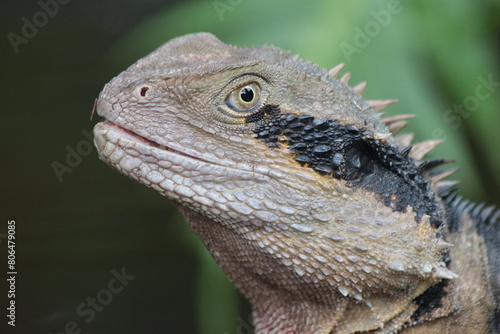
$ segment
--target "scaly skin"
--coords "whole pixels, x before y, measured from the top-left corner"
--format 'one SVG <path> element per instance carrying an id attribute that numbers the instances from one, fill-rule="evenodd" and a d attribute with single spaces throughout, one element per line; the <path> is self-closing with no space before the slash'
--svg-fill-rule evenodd
<path id="1" fill-rule="evenodd" d="M 327 71 L 276 48 L 238 48 L 224 44 L 209 34 L 199 33 L 174 39 L 139 61 L 108 83 L 99 97 L 96 112 L 107 120 L 94 127 L 95 141 L 101 159 L 129 177 L 156 190 L 173 201 L 223 270 L 252 303 L 256 333 L 492 333 L 498 330 L 498 229 L 499 212 L 491 208 L 481 209 L 460 200 L 446 182 L 436 182 L 451 173 L 430 171 L 440 161 L 416 162 L 438 142 L 424 142 L 404 151 L 409 138 L 391 136 L 402 127 L 404 117 L 382 120 L 377 111 L 393 101 L 364 101 L 360 95 L 363 85 L 352 88 L 346 85 L 348 78 L 335 79 L 338 69 Z"/>

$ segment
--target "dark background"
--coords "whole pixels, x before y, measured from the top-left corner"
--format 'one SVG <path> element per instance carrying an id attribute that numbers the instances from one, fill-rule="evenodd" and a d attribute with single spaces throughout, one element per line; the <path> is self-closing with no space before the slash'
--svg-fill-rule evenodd
<path id="1" fill-rule="evenodd" d="M 209 0 L 189 1 L 89 1 L 75 0 L 55 6 L 55 0 L 36 1 L 1 1 L 0 76 L 1 171 L 0 186 L 1 312 L 1 333 L 126 333 L 249 333 L 249 307 L 210 259 L 203 247 L 168 201 L 153 191 L 131 181 L 100 162 L 91 142 L 84 132 L 90 132 L 98 119 L 89 120 L 94 101 L 101 89 L 111 78 L 170 38 L 191 32 L 210 31 L 227 43 L 239 45 L 274 44 L 328 68 L 347 61 L 346 70 L 352 72 L 351 84 L 368 81 L 366 97 L 370 99 L 398 98 L 401 102 L 387 109 L 388 114 L 413 113 L 418 115 L 407 131 L 417 132 L 417 139 L 447 138 L 432 156 L 452 157 L 462 169 L 454 178 L 462 180 L 461 194 L 474 200 L 500 204 L 500 86 L 493 87 L 489 96 L 474 100 L 482 78 L 500 82 L 500 1 L 370 1 L 362 2 L 278 0 L 274 1 Z M 7 326 L 6 246 L 7 220 L 16 220 L 16 328 Z M 78 305 L 98 296 L 112 296 L 90 322 L 89 313 L 81 315 L 76 312 Z M 108 293 L 113 270 L 134 276 L 120 292 Z M 461 114 L 453 110 L 453 105 L 477 101 L 472 111 Z M 34 31 L 22 27 L 35 19 L 40 24 Z M 45 7 L 41 3 L 51 4 L 52 15 L 38 14 Z M 14 34 L 25 41 L 16 46 L 12 42 Z"/>

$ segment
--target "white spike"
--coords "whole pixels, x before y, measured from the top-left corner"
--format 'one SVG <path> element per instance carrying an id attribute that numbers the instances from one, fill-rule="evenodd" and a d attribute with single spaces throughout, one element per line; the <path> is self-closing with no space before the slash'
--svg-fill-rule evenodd
<path id="1" fill-rule="evenodd" d="M 349 80 L 351 76 L 351 74 L 352 73 L 348 72 L 346 73 L 341 77 L 340 81 L 346 85 L 348 85 Z"/>
<path id="2" fill-rule="evenodd" d="M 357 94 L 361 96 L 364 92 L 366 88 L 367 83 L 368 82 L 364 81 L 362 82 L 361 82 L 355 86 L 354 85 L 353 89 Z"/>
<path id="3" fill-rule="evenodd" d="M 431 273 L 433 268 L 434 267 L 430 264 L 432 263 L 427 262 L 423 265 L 422 269 L 422 273 L 427 274 Z"/>
<path id="4" fill-rule="evenodd" d="M 382 142 L 383 143 L 387 142 L 387 139 L 393 134 L 389 133 L 384 134 L 382 133 L 374 133 L 374 139 L 376 139 Z"/>
<path id="5" fill-rule="evenodd" d="M 369 106 L 373 108 L 376 112 L 380 111 L 384 109 L 390 105 L 395 103 L 399 101 L 395 99 L 390 99 L 392 100 L 368 100 L 366 101 Z"/>
<path id="6" fill-rule="evenodd" d="M 435 269 L 434 273 L 434 277 L 444 279 L 452 279 L 460 277 L 445 267 L 437 267 L 437 266 L 433 269 Z"/>
<path id="7" fill-rule="evenodd" d="M 418 252 L 420 252 L 424 250 L 425 249 L 425 245 L 422 243 L 417 241 L 412 244 L 412 245 L 414 249 Z"/>
<path id="8" fill-rule="evenodd" d="M 430 216 L 426 214 L 424 214 L 421 219 L 421 223 L 425 225 L 421 225 L 424 226 L 428 224 L 430 224 Z"/>
<path id="9" fill-rule="evenodd" d="M 405 271 L 405 263 L 401 261 L 397 260 L 388 264 L 388 268 L 392 270 L 400 272 Z"/>
<path id="10" fill-rule="evenodd" d="M 341 63 L 336 66 L 330 69 L 329 72 L 329 73 L 332 78 L 336 78 L 342 69 L 344 68 L 345 64 L 346 63 Z"/>
<path id="11" fill-rule="evenodd" d="M 413 141 L 415 135 L 412 133 L 405 133 L 407 134 L 402 134 L 395 137 L 396 140 L 401 146 L 406 147 L 410 146 L 412 141 Z"/>
<path id="12" fill-rule="evenodd" d="M 415 117 L 417 115 L 411 114 L 400 114 L 402 115 L 398 115 L 389 117 L 382 119 L 381 118 L 381 123 L 385 124 L 389 124 L 404 120 L 410 119 Z"/>
<path id="13" fill-rule="evenodd" d="M 346 288 L 341 286 L 341 287 L 338 288 L 339 292 L 344 296 L 346 296 L 344 297 L 348 296 L 350 291 Z"/>
<path id="14" fill-rule="evenodd" d="M 453 244 L 443 241 L 445 240 L 440 239 L 437 243 L 437 245 L 436 245 L 438 250 L 442 250 L 447 249 L 454 246 Z"/>
<path id="15" fill-rule="evenodd" d="M 401 120 L 403 121 L 399 121 L 389 124 L 388 126 L 389 130 L 392 134 L 396 134 L 408 125 L 408 122 Z"/>
<path id="16" fill-rule="evenodd" d="M 422 159 L 425 155 L 437 146 L 443 142 L 443 140 L 439 139 L 435 139 L 437 140 L 430 140 L 421 142 L 413 145 L 412 150 L 411 148 L 410 156 L 417 161 Z"/>
<path id="17" fill-rule="evenodd" d="M 366 298 L 364 301 L 367 306 L 371 309 L 373 308 L 373 304 L 370 300 L 366 300 Z"/>

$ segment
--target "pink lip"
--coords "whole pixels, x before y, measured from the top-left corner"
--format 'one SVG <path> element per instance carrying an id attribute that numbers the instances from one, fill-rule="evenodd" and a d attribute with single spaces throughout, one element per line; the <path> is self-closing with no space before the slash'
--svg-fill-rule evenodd
<path id="1" fill-rule="evenodd" d="M 132 139 L 148 146 L 151 146 L 162 150 L 171 152 L 180 155 L 193 159 L 207 163 L 211 163 L 199 158 L 182 152 L 160 144 L 156 142 L 146 138 L 136 133 L 106 119 L 102 124 L 109 128 L 113 128 L 113 130 L 118 132 L 122 134 L 122 136 L 127 137 L 132 137 Z"/>

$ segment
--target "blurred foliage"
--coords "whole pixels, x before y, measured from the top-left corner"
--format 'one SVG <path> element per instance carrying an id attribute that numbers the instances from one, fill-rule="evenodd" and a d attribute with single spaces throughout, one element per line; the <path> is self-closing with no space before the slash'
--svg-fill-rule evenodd
<path id="1" fill-rule="evenodd" d="M 173 207 L 155 192 L 125 178 L 101 163 L 93 152 L 58 183 L 51 166 L 52 161 L 64 161 L 67 146 L 74 147 L 84 138 L 81 131 L 92 127 L 88 119 L 93 100 L 106 82 L 112 77 L 171 38 L 188 33 L 207 31 L 216 34 L 222 41 L 240 46 L 270 44 L 289 50 L 324 67 L 331 67 L 346 61 L 346 71 L 352 72 L 351 83 L 368 82 L 365 98 L 370 99 L 398 98 L 400 102 L 387 109 L 387 114 L 413 113 L 417 116 L 404 131 L 415 132 L 417 141 L 432 138 L 446 139 L 432 155 L 454 158 L 461 170 L 455 177 L 462 182 L 461 193 L 472 200 L 500 204 L 500 130 L 500 67 L 500 2 L 496 0 L 347 1 L 253 0 L 201 0 L 181 1 L 151 0 L 103 1 L 70 1 L 15 55 L 5 37 L 1 52 L 2 89 L 0 93 L 0 121 L 2 125 L 2 157 L 9 157 L 2 167 L 0 202 L 2 212 L 19 220 L 19 258 L 23 273 L 18 282 L 21 332 L 59 332 L 67 321 L 78 320 L 84 333 L 155 333 L 159 332 L 216 334 L 248 333 L 249 307 L 216 265 Z M 123 266 L 138 278 L 89 324 L 82 323 L 74 309 L 85 297 L 93 295 L 107 283 L 110 269 Z M 2 1 L 0 5 L 4 35 L 11 30 L 19 33 L 22 17 L 29 17 L 40 9 L 37 1 Z M 457 112 L 456 104 L 472 103 L 470 111 Z M 482 85 L 489 77 L 493 83 L 488 92 Z"/>

